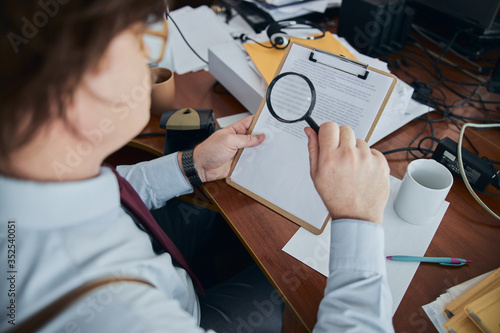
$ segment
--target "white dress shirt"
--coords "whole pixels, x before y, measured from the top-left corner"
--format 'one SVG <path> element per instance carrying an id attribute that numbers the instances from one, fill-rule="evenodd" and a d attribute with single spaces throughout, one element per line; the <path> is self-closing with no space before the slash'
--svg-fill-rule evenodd
<path id="1" fill-rule="evenodd" d="M 19 323 L 61 296 L 90 280 L 109 275 L 123 275 L 140 277 L 152 283 L 155 287 L 132 283 L 123 283 L 106 286 L 81 299 L 43 328 L 43 332 L 198 332 L 203 331 L 198 326 L 200 318 L 199 305 L 191 280 L 185 270 L 173 266 L 169 253 L 158 255 L 153 252 L 149 236 L 138 228 L 121 206 L 117 179 L 109 169 L 102 167 L 100 175 L 92 179 L 77 182 L 45 183 L 18 180 L 0 176 L 0 258 L 1 262 L 0 299 L 0 332 L 11 328 L 8 306 L 15 299 L 15 323 Z M 331 272 L 324 299 L 320 306 L 315 332 L 391 332 L 391 297 L 386 283 L 382 228 L 370 222 L 341 220 L 332 224 L 332 253 L 330 267 Z M 120 174 L 129 180 L 149 208 L 160 208 L 171 197 L 192 192 L 192 188 L 186 181 L 178 165 L 175 153 L 152 161 L 117 168 Z M 11 269 L 7 267 L 7 221 L 15 221 L 15 268 Z M 15 297 L 8 296 L 7 291 L 12 287 L 8 271 L 16 271 L 14 280 Z"/>

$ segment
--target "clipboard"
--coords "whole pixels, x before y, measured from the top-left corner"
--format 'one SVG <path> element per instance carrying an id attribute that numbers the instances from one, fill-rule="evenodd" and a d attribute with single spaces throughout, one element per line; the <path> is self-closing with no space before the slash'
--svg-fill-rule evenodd
<path id="1" fill-rule="evenodd" d="M 247 157 L 254 153 L 259 154 L 259 147 L 238 150 L 226 180 L 228 184 L 254 199 L 300 226 L 315 234 L 321 234 L 331 218 L 315 189 L 309 174 L 300 173 L 300 177 L 293 177 L 294 181 L 300 182 L 299 186 L 303 185 L 306 192 L 312 194 L 309 201 L 309 197 L 293 202 L 296 198 L 289 195 L 288 191 L 284 191 L 283 197 L 288 196 L 288 200 L 280 198 L 279 190 L 280 185 L 286 184 L 286 179 L 276 179 L 280 177 L 279 170 L 274 170 L 274 176 L 266 174 L 267 169 L 259 164 L 265 164 L 261 159 L 254 167 L 250 167 L 252 160 Z M 368 142 L 396 84 L 397 78 L 393 75 L 379 70 L 357 61 L 345 57 L 293 41 L 287 49 L 275 74 L 276 76 L 294 66 L 295 62 L 299 61 L 302 65 L 319 72 L 328 72 L 331 78 L 326 81 L 341 77 L 344 80 L 354 81 L 353 86 L 362 85 L 377 78 L 382 78 L 387 89 L 383 91 L 383 96 L 376 95 L 380 108 L 370 114 L 370 122 L 363 131 L 364 140 Z M 248 134 L 253 133 L 257 126 L 262 130 L 264 121 L 270 121 L 265 96 L 249 128 Z M 309 160 L 305 155 L 301 146 L 302 157 L 297 164 L 304 166 L 303 160 L 307 160 L 307 169 Z M 312 211 L 310 217 L 307 212 L 308 206 Z M 294 58 L 290 60 L 290 52 L 294 52 Z M 301 56 L 296 59 L 297 51 Z M 293 124 L 281 124 L 290 127 Z M 362 93 L 357 90 L 352 93 Z M 270 176 L 268 180 L 263 176 Z M 299 205 L 304 205 L 304 207 L 295 207 Z M 269 150 L 269 146 L 263 150 Z M 260 167 L 264 168 L 260 173 Z M 308 75 L 307 71 L 302 74 Z M 308 177 L 307 181 L 303 177 Z M 298 192 L 298 196 L 303 194 Z M 268 137 L 266 133 L 266 142 Z"/>

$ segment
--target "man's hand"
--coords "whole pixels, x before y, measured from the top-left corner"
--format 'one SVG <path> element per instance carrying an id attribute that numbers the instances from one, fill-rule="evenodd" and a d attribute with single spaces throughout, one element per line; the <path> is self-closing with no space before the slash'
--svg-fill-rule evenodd
<path id="1" fill-rule="evenodd" d="M 342 218 L 350 218 L 370 221 L 382 224 L 384 211 L 389 195 L 389 168 L 386 159 L 379 151 L 372 149 L 362 140 L 356 139 L 353 130 L 347 126 L 339 126 L 335 123 L 325 123 L 320 127 L 319 136 L 310 128 L 304 129 L 309 139 L 308 148 L 309 148 L 311 176 L 317 190 L 334 220 Z"/>
<path id="2" fill-rule="evenodd" d="M 193 154 L 194 165 L 202 181 L 207 182 L 224 178 L 228 175 L 232 161 L 239 148 L 253 147 L 258 145 L 263 142 L 265 138 L 265 134 L 250 135 L 246 135 L 249 127 L 253 119 L 253 116 L 249 116 L 225 128 L 215 132 L 205 141 L 195 147 Z"/>

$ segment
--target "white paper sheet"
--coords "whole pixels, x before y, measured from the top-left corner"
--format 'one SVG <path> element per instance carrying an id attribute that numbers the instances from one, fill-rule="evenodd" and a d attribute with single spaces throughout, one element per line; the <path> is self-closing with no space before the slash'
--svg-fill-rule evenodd
<path id="1" fill-rule="evenodd" d="M 263 144 L 253 148 L 245 148 L 231 176 L 231 180 L 271 203 L 288 212 L 319 230 L 329 214 L 317 192 L 309 175 L 309 159 L 307 147 L 307 138 L 304 132 L 305 122 L 290 124 L 281 123 L 273 118 L 265 105 L 254 128 L 254 133 L 266 133 L 266 139 Z M 309 61 L 310 49 L 294 44 L 280 72 L 290 71 L 305 74 L 316 87 L 317 101 L 311 117 L 319 124 L 329 121 L 350 125 L 358 138 L 365 138 L 394 78 L 371 71 L 365 81 L 330 67 Z"/>
<path id="2" fill-rule="evenodd" d="M 391 176 L 391 191 L 384 215 L 385 249 L 385 255 L 406 255 L 423 256 L 427 249 L 450 203 L 445 202 L 432 222 L 424 226 L 410 224 L 401 219 L 395 212 L 393 208 L 393 203 L 401 182 L 396 178 Z M 301 227 L 297 232 L 283 248 L 285 252 L 322 274 L 328 277 L 330 232 L 330 223 L 321 235 L 314 235 Z M 387 261 L 388 284 L 392 293 L 393 303 L 393 314 L 396 311 L 420 263 Z"/>
<path id="3" fill-rule="evenodd" d="M 186 6 L 170 13 L 170 15 L 175 21 L 180 30 L 193 49 L 206 61 L 208 61 L 208 50 L 209 46 L 231 42 L 233 38 L 217 17 L 215 13 L 207 6 L 201 6 L 194 9 L 190 7 Z M 208 69 L 208 65 L 198 58 L 183 40 L 174 24 L 170 22 L 169 27 L 169 46 L 173 53 L 173 64 L 175 72 L 182 74 L 203 69 Z"/>

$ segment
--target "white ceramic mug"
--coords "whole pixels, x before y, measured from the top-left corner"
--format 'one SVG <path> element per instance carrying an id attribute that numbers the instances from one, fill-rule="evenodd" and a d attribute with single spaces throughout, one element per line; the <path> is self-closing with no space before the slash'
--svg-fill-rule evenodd
<path id="1" fill-rule="evenodd" d="M 408 166 L 393 206 L 397 214 L 404 220 L 412 224 L 423 225 L 429 223 L 436 214 L 443 203 L 453 184 L 453 177 L 450 171 L 443 165 L 432 159 L 419 159 L 411 162 Z"/>

